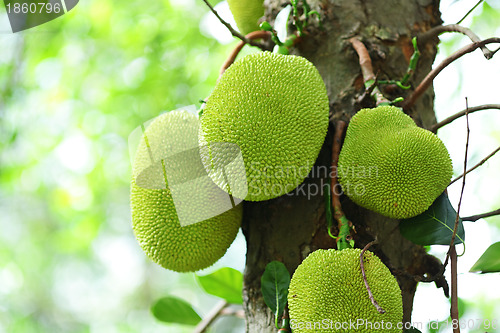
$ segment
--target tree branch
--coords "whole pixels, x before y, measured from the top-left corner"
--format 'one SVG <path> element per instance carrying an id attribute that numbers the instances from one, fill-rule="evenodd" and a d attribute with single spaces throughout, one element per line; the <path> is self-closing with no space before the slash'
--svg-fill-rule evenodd
<path id="1" fill-rule="evenodd" d="M 258 47 L 263 50 L 266 50 L 265 46 L 261 44 L 247 38 L 233 28 L 229 23 L 222 19 L 215 9 L 213 7 L 208 1 L 209 0 L 203 0 L 203 1 L 209 8 L 212 12 L 225 27 L 230 31 L 233 36 L 239 39 L 247 44 Z"/>
<path id="2" fill-rule="evenodd" d="M 374 86 L 376 83 L 376 77 L 374 74 L 371 59 L 365 45 L 356 37 L 351 37 L 349 41 L 358 55 L 359 59 L 359 65 L 360 65 L 365 85 L 365 89 L 367 89 L 371 86 L 373 86 L 372 96 L 374 94 L 376 101 L 376 105 L 379 105 L 383 103 L 389 103 L 390 101 L 385 98 L 378 88 L 379 87 Z"/>
<path id="3" fill-rule="evenodd" d="M 457 209 L 457 211 L 454 228 L 450 244 L 450 249 L 454 244 L 454 242 L 456 237 L 456 233 L 458 229 L 458 226 L 460 218 L 459 215 L 464 192 L 466 175 L 467 167 L 468 151 L 470 131 L 469 124 L 468 116 L 468 112 L 466 112 L 466 118 L 467 122 L 466 123 L 467 127 L 466 130 L 466 143 L 465 147 L 464 166 L 464 175 L 462 181 L 462 185 L 460 197 Z M 449 253 L 448 254 L 446 259 L 448 259 Z M 467 103 L 467 97 L 466 99 L 466 105 Z M 468 108 L 468 104 L 466 108 L 467 110 Z"/>
<path id="4" fill-rule="evenodd" d="M 205 333 L 208 328 L 215 320 L 217 318 L 220 316 L 222 311 L 227 307 L 229 303 L 225 300 L 223 300 L 218 303 L 215 306 L 210 312 L 195 328 L 193 332 L 196 333 Z"/>
<path id="5" fill-rule="evenodd" d="M 477 8 L 477 6 L 483 2 L 483 0 L 479 0 L 463 17 L 456 23 L 459 24 L 473 11 Z"/>
<path id="6" fill-rule="evenodd" d="M 474 215 L 462 218 L 463 221 L 470 221 L 474 222 L 482 218 L 483 218 L 500 215 L 500 209 L 496 209 L 496 210 L 489 212 L 481 214 Z"/>
<path id="7" fill-rule="evenodd" d="M 338 170 L 338 161 L 342 143 L 342 137 L 345 131 L 347 125 L 343 120 L 338 120 L 336 125 L 333 144 L 332 147 L 332 170 Z M 339 224 L 341 223 L 341 219 L 344 215 L 341 205 L 340 200 L 339 191 L 334 190 L 338 187 L 338 172 L 335 172 L 331 178 L 331 189 L 332 205 L 334 210 L 333 214 L 335 218 Z M 340 224 L 338 228 L 340 229 Z"/>
<path id="8" fill-rule="evenodd" d="M 468 28 L 461 26 L 457 24 L 452 24 L 448 25 L 442 26 L 437 26 L 418 36 L 417 39 L 418 43 L 420 44 L 419 47 L 422 47 L 425 42 L 430 39 L 436 37 L 441 34 L 447 32 L 457 32 L 465 35 L 471 39 L 472 43 L 481 42 L 481 40 L 473 31 Z M 490 50 L 484 45 L 479 47 L 482 50 L 483 54 L 487 60 L 491 59 L 495 53 Z"/>
<path id="9" fill-rule="evenodd" d="M 220 71 L 219 78 L 229 66 L 234 63 L 235 60 L 239 53 L 246 44 L 246 42 L 242 40 L 236 46 L 232 51 L 229 56 L 223 64 L 220 70 Z M 245 38 L 249 40 L 262 39 L 267 39 L 270 37 L 270 33 L 267 31 L 255 31 L 246 35 Z"/>
<path id="10" fill-rule="evenodd" d="M 477 168 L 483 164 L 490 158 L 495 155 L 499 150 L 500 152 L 500 147 L 498 147 L 491 153 L 477 164 L 473 167 L 451 181 L 449 185 L 450 185 L 457 181 L 461 178 L 465 176 L 464 175 L 469 173 Z"/>
<path id="11" fill-rule="evenodd" d="M 455 52 L 451 55 L 445 59 L 436 67 L 430 72 L 427 75 L 417 87 L 414 91 L 405 102 L 402 109 L 406 110 L 410 109 L 415 103 L 418 98 L 423 94 L 432 83 L 435 77 L 445 68 L 454 61 L 458 59 L 464 55 L 472 52 L 478 48 L 485 45 L 493 43 L 500 43 L 500 37 L 494 37 L 478 42 L 472 43 L 466 46 Z M 499 50 L 497 49 L 495 52 Z"/>
<path id="12" fill-rule="evenodd" d="M 435 133 L 436 133 L 438 129 L 444 126 L 465 115 L 466 111 L 470 114 L 477 111 L 492 109 L 500 109 L 500 104 L 483 104 L 485 105 L 481 105 L 474 107 L 469 108 L 469 110 L 463 110 L 435 124 L 431 127 L 428 129 L 431 131 Z"/>
<path id="13" fill-rule="evenodd" d="M 366 288 L 369 295 L 369 299 L 370 299 L 372 303 L 380 314 L 384 314 L 386 312 L 378 303 L 374 298 L 374 297 L 368 283 L 365 270 L 364 267 L 364 254 L 368 249 L 369 247 L 377 242 L 377 240 L 374 240 L 366 245 L 362 250 L 360 254 L 360 265 L 364 283 Z"/>
<path id="14" fill-rule="evenodd" d="M 458 304 L 457 285 L 458 281 L 457 276 L 457 258 L 456 249 L 454 243 L 456 236 L 460 219 L 460 210 L 462 202 L 465 185 L 467 165 L 469 140 L 470 134 L 468 111 L 468 102 L 467 97 L 465 98 L 466 104 L 466 140 L 464 162 L 464 174 L 462 182 L 462 186 L 455 221 L 454 228 L 445 262 L 445 267 L 449 257 L 451 260 L 451 303 L 450 314 L 452 319 L 457 323 L 456 327 L 453 327 L 453 333 L 460 333 L 460 329 L 458 311 Z"/>
<path id="15" fill-rule="evenodd" d="M 457 283 L 458 285 L 457 276 L 457 255 L 455 245 L 450 246 L 451 271 L 451 304 L 450 315 L 452 320 L 456 320 L 457 325 L 453 327 L 453 333 L 460 333 L 459 317 L 458 302 L 458 290 Z"/>

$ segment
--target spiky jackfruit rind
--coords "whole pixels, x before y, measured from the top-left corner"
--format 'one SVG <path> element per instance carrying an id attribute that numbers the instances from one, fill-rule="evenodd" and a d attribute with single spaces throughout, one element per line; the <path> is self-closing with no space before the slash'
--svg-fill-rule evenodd
<path id="1" fill-rule="evenodd" d="M 172 111 L 156 118 L 145 131 L 146 141 L 143 136 L 139 144 L 132 169 L 131 196 L 132 222 L 134 233 L 144 252 L 156 263 L 167 269 L 179 272 L 196 271 L 210 266 L 223 256 L 235 238 L 241 223 L 242 213 L 242 204 L 219 215 L 201 222 L 181 227 L 170 190 L 164 179 L 151 179 L 151 183 L 147 187 L 137 185 L 136 178 L 151 164 L 149 156 L 159 156 L 161 150 L 169 151 L 175 153 L 198 145 L 199 122 L 197 116 L 186 111 Z M 165 188 L 155 188 L 166 184 Z"/>
<path id="2" fill-rule="evenodd" d="M 248 56 L 236 62 L 227 69 L 208 99 L 201 120 L 200 143 L 204 145 L 221 142 L 232 143 L 238 146 L 243 157 L 245 170 L 234 170 L 233 174 L 244 174 L 248 188 L 248 193 L 244 199 L 250 201 L 260 201 L 275 198 L 294 190 L 308 175 L 318 155 L 327 132 L 329 117 L 329 104 L 325 85 L 317 69 L 307 59 L 297 56 L 260 52 Z M 232 153 L 220 154 L 215 158 L 205 156 L 204 164 L 209 167 L 215 164 L 229 165 Z M 212 173 L 213 179 L 223 189 L 228 188 L 225 179 L 219 174 Z"/>
<path id="3" fill-rule="evenodd" d="M 228 4 L 231 11 L 235 20 L 237 26 L 240 32 L 245 35 L 251 32 L 259 30 L 258 22 L 260 18 L 264 15 L 264 11 L 263 0 L 228 0 Z"/>
<path id="4" fill-rule="evenodd" d="M 371 302 L 363 280 L 360 265 L 360 249 L 347 249 L 339 251 L 333 249 L 325 250 L 320 249 L 312 253 L 298 266 L 291 279 L 288 297 L 288 302 L 291 327 L 294 333 L 327 332 L 359 333 L 388 332 L 402 332 L 397 327 L 402 321 L 403 315 L 401 291 L 395 278 L 377 256 L 369 251 L 364 252 L 364 266 L 368 282 L 375 299 L 387 313 L 380 314 Z"/>
<path id="5" fill-rule="evenodd" d="M 433 133 L 417 126 L 409 116 L 405 114 L 398 108 L 391 106 L 380 106 L 373 109 L 362 109 L 353 116 L 349 124 L 343 146 L 340 153 L 338 165 L 338 177 L 344 191 L 356 204 L 379 213 L 385 216 L 398 219 L 409 218 L 420 214 L 425 211 L 449 184 L 453 172 L 451 160 L 448 152 L 442 141 Z"/>

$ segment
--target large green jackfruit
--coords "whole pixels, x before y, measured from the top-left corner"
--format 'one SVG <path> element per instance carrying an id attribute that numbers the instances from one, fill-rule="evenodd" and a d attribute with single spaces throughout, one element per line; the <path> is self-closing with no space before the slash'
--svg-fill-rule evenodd
<path id="1" fill-rule="evenodd" d="M 395 278 L 379 258 L 369 251 L 364 252 L 364 266 L 368 283 L 375 299 L 386 313 L 380 314 L 370 300 L 364 283 L 360 266 L 361 249 L 347 249 L 339 251 L 333 249 L 327 250 L 320 249 L 312 253 L 299 265 L 294 273 L 289 286 L 288 302 L 291 327 L 294 333 L 324 333 L 328 332 L 359 333 L 387 332 L 391 333 L 402 332 L 398 327 L 402 321 L 403 315 L 401 291 Z"/>
<path id="2" fill-rule="evenodd" d="M 338 164 L 338 177 L 344 191 L 356 204 L 379 213 L 388 217 L 401 219 L 413 217 L 425 211 L 449 184 L 452 174 L 452 165 L 447 149 L 439 138 L 433 133 L 417 126 L 412 119 L 398 108 L 391 106 L 380 106 L 373 109 L 363 109 L 353 116 L 349 124 L 343 146 L 340 153 Z"/>
<path id="3" fill-rule="evenodd" d="M 179 272 L 196 271 L 210 266 L 223 256 L 237 234 L 242 219 L 242 205 L 227 210 L 227 207 L 218 207 L 222 213 L 218 216 L 210 200 L 223 193 L 227 198 L 227 194 L 219 189 L 206 174 L 199 155 L 198 144 L 199 121 L 197 116 L 186 111 L 173 111 L 159 116 L 147 127 L 138 146 L 133 163 L 131 187 L 131 202 L 133 229 L 136 237 L 144 251 L 152 260 L 165 268 Z M 188 221 L 188 225 L 182 226 L 180 220 L 181 213 L 183 220 Z M 173 196 L 172 188 L 177 184 L 177 196 Z M 195 192 L 205 197 L 194 196 Z"/>
<path id="4" fill-rule="evenodd" d="M 263 0 L 228 0 L 229 7 L 232 13 L 239 30 L 243 35 L 245 35 L 251 32 L 259 30 L 258 20 L 264 15 L 264 9 Z"/>
<path id="5" fill-rule="evenodd" d="M 327 92 L 323 81 L 314 65 L 304 58 L 297 56 L 261 52 L 247 56 L 231 65 L 222 76 L 207 101 L 201 121 L 200 143 L 208 149 L 203 154 L 203 162 L 218 185 L 236 197 L 251 201 L 260 201 L 274 198 L 294 190 L 309 173 L 317 157 L 326 135 L 329 119 L 329 106 Z M 244 163 L 233 163 L 239 148 Z"/>

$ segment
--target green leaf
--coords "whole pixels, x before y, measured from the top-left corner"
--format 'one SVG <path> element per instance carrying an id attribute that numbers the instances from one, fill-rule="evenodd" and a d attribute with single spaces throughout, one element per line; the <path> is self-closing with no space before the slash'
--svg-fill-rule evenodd
<path id="1" fill-rule="evenodd" d="M 192 307 L 190 304 L 183 300 L 172 296 L 160 298 L 151 308 L 151 313 L 159 320 L 163 322 L 171 323 L 175 323 L 189 325 L 197 325 L 201 320 L 201 318 Z"/>
<path id="2" fill-rule="evenodd" d="M 488 247 L 488 248 L 481 256 L 478 260 L 472 267 L 469 272 L 480 272 L 485 273 L 500 272 L 500 242 L 496 242 Z"/>
<path id="3" fill-rule="evenodd" d="M 412 218 L 401 220 L 399 227 L 401 234 L 406 238 L 416 244 L 423 245 L 449 245 L 455 224 L 456 212 L 452 206 L 446 193 L 442 193 L 429 208 L 428 210 L 421 214 Z M 461 244 L 465 239 L 465 234 L 461 218 L 459 222 L 454 244 Z"/>
<path id="4" fill-rule="evenodd" d="M 225 299 L 227 302 L 235 304 L 242 304 L 243 302 L 242 298 L 243 280 L 243 276 L 241 272 L 232 268 L 224 267 L 208 275 L 202 276 L 196 275 L 197 280 L 206 293 Z"/>
<path id="5" fill-rule="evenodd" d="M 287 302 L 288 290 L 290 282 L 290 275 L 284 264 L 278 261 L 273 261 L 267 264 L 264 272 L 261 278 L 261 291 L 266 305 L 272 310 L 275 315 L 275 324 L 278 329 L 278 321 L 283 312 Z"/>

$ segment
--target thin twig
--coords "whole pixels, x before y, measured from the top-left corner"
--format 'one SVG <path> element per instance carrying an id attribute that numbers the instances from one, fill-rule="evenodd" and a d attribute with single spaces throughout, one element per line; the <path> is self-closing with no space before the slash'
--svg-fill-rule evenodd
<path id="1" fill-rule="evenodd" d="M 435 133 L 436 133 L 438 129 L 444 126 L 465 115 L 465 114 L 467 110 L 463 110 L 435 124 L 431 127 L 428 129 L 431 131 Z M 485 105 L 481 105 L 474 107 L 469 108 L 468 113 L 469 114 L 478 111 L 492 109 L 500 109 L 500 104 L 483 104 Z"/>
<path id="2" fill-rule="evenodd" d="M 403 109 L 406 110 L 410 109 L 415 103 L 418 98 L 423 94 L 432 83 L 435 77 L 445 68 L 454 61 L 458 59 L 464 55 L 474 51 L 478 48 L 485 45 L 493 43 L 500 43 L 500 37 L 494 37 L 478 42 L 472 43 L 466 46 L 455 52 L 451 55 L 445 59 L 436 67 L 430 72 L 427 75 L 418 86 L 415 90 L 409 97 L 403 105 Z M 498 49 L 495 51 L 494 52 L 498 51 Z"/>
<path id="3" fill-rule="evenodd" d="M 452 319 L 456 325 L 452 325 L 453 327 L 453 333 L 460 333 L 459 317 L 458 302 L 458 296 L 457 261 L 457 255 L 455 245 L 450 246 L 451 273 L 451 303 L 450 314 Z"/>
<path id="4" fill-rule="evenodd" d="M 242 319 L 245 319 L 245 314 L 244 310 L 240 309 L 234 309 L 227 307 L 221 311 L 219 316 L 231 316 Z"/>
<path id="5" fill-rule="evenodd" d="M 346 121 L 338 120 L 336 125 L 333 144 L 332 147 L 332 170 L 338 170 L 338 161 L 342 143 L 342 137 L 344 133 L 347 126 Z M 339 193 L 336 189 L 338 185 L 338 172 L 334 172 L 331 178 L 331 190 L 332 204 L 334 211 L 334 217 L 340 225 L 341 219 L 344 214 L 341 206 Z"/>
<path id="6" fill-rule="evenodd" d="M 215 306 L 210 312 L 195 328 L 193 332 L 196 333 L 205 333 L 208 328 L 215 320 L 217 318 L 220 316 L 223 309 L 227 307 L 229 303 L 225 300 L 223 300 L 218 303 Z"/>
<path id="7" fill-rule="evenodd" d="M 376 77 L 374 74 L 371 59 L 365 45 L 356 37 L 349 38 L 349 40 L 359 57 L 359 62 L 361 69 L 365 85 L 365 89 L 367 89 L 367 86 L 376 85 Z M 372 95 L 375 95 L 376 101 L 376 105 L 380 105 L 382 103 L 389 103 L 389 100 L 387 100 L 376 86 L 373 89 Z"/>
<path id="8" fill-rule="evenodd" d="M 483 2 L 483 0 L 479 0 L 465 15 L 456 23 L 459 24 L 460 24 L 471 12 L 477 8 L 477 6 Z"/>
<path id="9" fill-rule="evenodd" d="M 236 58 L 242 49 L 246 44 L 246 42 L 242 40 L 236 46 L 232 51 L 229 56 L 223 64 L 220 70 L 220 72 L 219 76 L 221 76 L 228 67 L 232 64 L 233 64 Z M 246 35 L 245 38 L 249 40 L 263 39 L 267 39 L 270 37 L 270 33 L 267 31 L 255 31 Z"/>
<path id="10" fill-rule="evenodd" d="M 450 182 L 449 186 L 450 185 L 457 181 L 461 178 L 466 174 L 467 174 L 474 170 L 483 164 L 490 158 L 495 155 L 499 150 L 500 152 L 500 146 L 497 148 L 491 153 L 477 164 L 475 166 L 468 170 L 464 173 L 458 176 Z"/>
<path id="11" fill-rule="evenodd" d="M 462 185 L 459 202 L 458 204 L 453 233 L 451 239 L 448 253 L 447 254 L 445 263 L 447 262 L 449 257 L 451 260 L 451 306 L 450 313 L 451 317 L 457 324 L 453 329 L 453 333 L 460 333 L 460 329 L 458 311 L 457 278 L 457 256 L 455 247 L 454 243 L 456 236 L 460 219 L 460 210 L 462 202 L 465 185 L 467 167 L 468 151 L 470 132 L 468 112 L 468 101 L 467 97 L 465 98 L 466 104 L 466 140 L 464 162 L 464 175 L 462 181 Z"/>
<path id="12" fill-rule="evenodd" d="M 464 162 L 464 175 L 462 179 L 462 185 L 460 197 L 457 209 L 457 211 L 454 228 L 453 233 L 451 238 L 450 247 L 454 245 L 454 242 L 456 237 L 456 233 L 458 229 L 458 226 L 460 218 L 459 215 L 462 202 L 465 185 L 467 167 L 468 151 L 470 131 L 469 124 L 468 112 L 466 112 L 466 139 L 465 151 Z M 466 109 L 468 109 L 468 102 L 466 97 Z"/>
<path id="13" fill-rule="evenodd" d="M 378 242 L 375 240 L 366 245 L 362 250 L 360 254 L 360 265 L 364 283 L 366 288 L 369 295 L 369 297 L 372 303 L 380 314 L 384 314 L 386 312 L 378 303 L 374 298 L 374 297 L 368 283 L 365 270 L 364 267 L 364 253 L 368 250 L 370 246 Z"/>
<path id="14" fill-rule="evenodd" d="M 470 221 L 474 222 L 482 218 L 483 218 L 500 215 L 500 209 L 496 209 L 496 210 L 489 212 L 481 214 L 474 215 L 462 218 L 463 221 Z"/>
<path id="15" fill-rule="evenodd" d="M 481 40 L 473 31 L 468 28 L 461 26 L 457 24 L 449 24 L 451 25 L 437 26 L 418 36 L 417 39 L 421 47 L 428 40 L 446 32 L 457 32 L 467 36 L 473 42 L 481 42 Z M 494 53 L 485 46 L 480 46 L 481 51 L 482 49 L 483 54 L 487 60 L 491 59 L 493 57 Z"/>
<path id="16" fill-rule="evenodd" d="M 208 0 L 203 0 L 203 1 L 209 8 L 212 12 L 225 27 L 230 31 L 233 36 L 239 39 L 247 44 L 258 47 L 263 50 L 266 50 L 265 46 L 259 43 L 252 40 L 247 39 L 247 38 L 233 28 L 230 24 L 220 17 L 220 16 L 210 3 L 209 4 Z"/>

